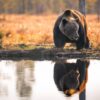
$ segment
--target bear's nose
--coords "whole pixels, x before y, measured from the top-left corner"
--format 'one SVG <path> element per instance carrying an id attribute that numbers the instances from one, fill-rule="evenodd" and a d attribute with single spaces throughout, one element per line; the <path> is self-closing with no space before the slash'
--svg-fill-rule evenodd
<path id="1" fill-rule="evenodd" d="M 78 40 L 79 36 L 75 36 L 75 39 Z"/>
<path id="2" fill-rule="evenodd" d="M 74 39 L 77 40 L 79 39 L 79 37 L 78 33 L 74 35 Z"/>

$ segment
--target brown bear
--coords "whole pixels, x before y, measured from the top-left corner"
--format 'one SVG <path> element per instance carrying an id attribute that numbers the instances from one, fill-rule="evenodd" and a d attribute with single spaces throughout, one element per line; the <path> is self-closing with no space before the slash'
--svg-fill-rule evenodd
<path id="1" fill-rule="evenodd" d="M 55 46 L 59 48 L 63 48 L 64 47 L 66 43 L 75 43 L 77 48 L 77 49 L 88 48 L 89 48 L 89 40 L 87 36 L 87 25 L 86 21 L 85 16 L 78 11 L 69 9 L 65 11 L 57 18 L 57 19 L 54 26 L 53 33 L 55 34 L 53 34 Z"/>

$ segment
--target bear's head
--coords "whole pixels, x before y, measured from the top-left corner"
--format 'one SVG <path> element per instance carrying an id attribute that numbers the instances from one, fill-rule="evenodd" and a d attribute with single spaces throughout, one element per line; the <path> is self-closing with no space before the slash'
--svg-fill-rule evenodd
<path id="1" fill-rule="evenodd" d="M 67 37 L 71 40 L 73 40 L 77 41 L 79 38 L 79 34 L 78 33 L 79 29 L 79 25 L 77 21 L 78 19 L 73 16 L 71 10 L 66 10 L 63 15 L 60 23 L 59 26 L 60 31 Z"/>
<path id="2" fill-rule="evenodd" d="M 60 81 L 60 85 L 62 89 L 62 91 L 65 91 L 63 92 L 67 95 L 65 96 L 70 96 L 77 92 L 79 87 L 79 79 L 80 75 L 78 71 L 71 70 L 71 71 L 63 76 Z"/>

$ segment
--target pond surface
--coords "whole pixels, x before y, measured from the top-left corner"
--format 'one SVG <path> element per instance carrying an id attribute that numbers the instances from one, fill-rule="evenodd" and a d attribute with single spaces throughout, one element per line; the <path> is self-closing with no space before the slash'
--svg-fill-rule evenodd
<path id="1" fill-rule="evenodd" d="M 83 60 L 77 60 L 73 59 L 71 60 L 54 62 L 52 61 L 34 61 L 30 60 L 12 61 L 6 61 L 4 60 L 0 61 L 0 100 L 100 100 L 100 61 L 98 60 L 89 60 L 91 61 Z M 74 82 L 70 79 L 72 78 L 75 79 L 77 76 L 77 78 Z M 76 90 L 71 90 L 69 91 L 70 88 L 74 88 Z M 68 96 L 71 92 L 72 96 Z M 78 77 L 80 79 L 77 81 Z M 79 82 L 80 80 L 81 79 L 81 82 Z M 82 77 L 82 80 L 81 78 L 79 77 Z M 83 83 L 83 85 L 80 84 Z M 77 74 L 75 73 L 78 72 Z M 88 75 L 88 79 L 87 77 Z"/>

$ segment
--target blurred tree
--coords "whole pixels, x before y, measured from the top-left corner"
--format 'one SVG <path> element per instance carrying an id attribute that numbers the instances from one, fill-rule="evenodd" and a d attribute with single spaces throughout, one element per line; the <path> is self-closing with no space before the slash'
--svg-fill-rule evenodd
<path id="1" fill-rule="evenodd" d="M 14 0 L 14 1 L 16 4 L 16 12 L 14 13 L 25 13 L 25 0 Z"/>
<path id="2" fill-rule="evenodd" d="M 76 9 L 78 9 L 78 1 L 80 0 L 64 0 L 65 6 L 65 8 Z M 75 3 L 74 4 L 74 2 L 75 2 Z"/>
<path id="3" fill-rule="evenodd" d="M 97 14 L 98 18 L 98 21 L 100 21 L 100 0 L 97 0 L 96 5 Z"/>
<path id="4" fill-rule="evenodd" d="M 26 6 L 27 4 L 26 8 L 28 12 L 29 13 L 33 13 L 32 9 L 33 11 L 33 5 L 32 4 L 33 0 L 27 0 Z"/>
<path id="5" fill-rule="evenodd" d="M 95 5 L 95 4 L 97 0 L 92 0 L 92 3 L 91 0 L 87 0 L 86 5 L 87 3 L 86 9 L 88 13 L 92 13 L 96 12 Z"/>
<path id="6" fill-rule="evenodd" d="M 53 9 L 54 14 L 55 13 L 59 13 L 61 9 L 60 4 L 62 1 L 63 0 L 53 0 L 53 7 L 52 5 Z"/>
<path id="7" fill-rule="evenodd" d="M 0 0 L 0 13 L 3 13 L 4 11 L 4 6 L 3 8 L 4 1 L 2 0 Z"/>
<path id="8" fill-rule="evenodd" d="M 95 9 L 95 5 L 97 5 L 96 7 L 99 7 L 100 4 L 97 2 L 100 2 L 100 0 L 92 0 L 92 3 L 91 0 L 68 0 L 0 0 L 0 13 L 27 13 L 31 14 L 29 13 L 40 14 L 46 12 L 48 13 L 49 12 L 57 13 L 61 12 L 66 9 L 78 9 L 78 1 L 79 3 L 79 8 L 81 12 L 85 14 L 86 13 L 85 10 L 85 2 L 86 1 L 87 7 L 86 8 L 87 12 L 91 13 L 96 11 L 97 9 L 97 8 Z"/>
<path id="9" fill-rule="evenodd" d="M 79 8 L 80 12 L 84 14 L 85 15 L 86 14 L 86 10 L 85 7 L 86 1 L 84 0 L 79 0 Z"/>
<path id="10" fill-rule="evenodd" d="M 42 1 L 44 0 L 33 0 L 33 9 L 35 14 L 38 13 L 36 14 L 43 13 L 45 11 L 45 7 L 46 3 L 45 5 L 44 2 L 46 0 Z"/>

